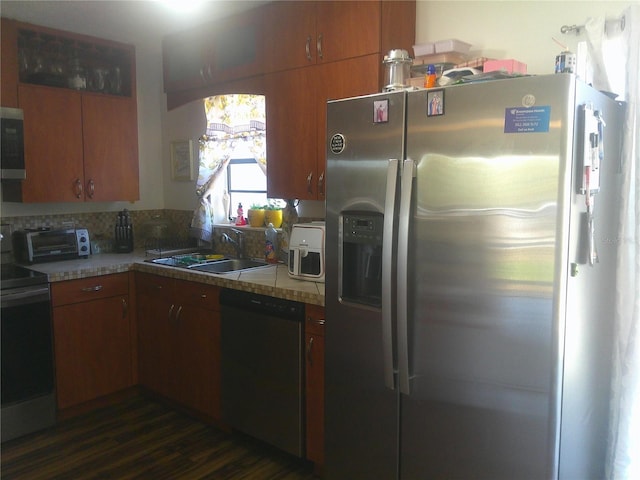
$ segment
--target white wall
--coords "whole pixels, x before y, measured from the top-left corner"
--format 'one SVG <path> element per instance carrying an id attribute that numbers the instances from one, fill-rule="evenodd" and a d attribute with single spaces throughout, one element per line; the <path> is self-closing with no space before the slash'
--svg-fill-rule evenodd
<path id="1" fill-rule="evenodd" d="M 454 38 L 472 44 L 471 56 L 483 56 L 491 58 L 514 59 L 524 62 L 528 67 L 528 74 L 553 74 L 555 57 L 562 49 L 553 39 L 554 38 L 569 47 L 572 52 L 576 52 L 577 42 L 584 39 L 584 35 L 561 34 L 560 29 L 563 25 L 583 25 L 588 17 L 604 16 L 613 18 L 618 17 L 631 2 L 601 1 L 528 1 L 522 0 L 500 1 L 486 1 L 472 0 L 463 1 L 449 0 L 445 1 L 417 0 L 416 44 Z"/>
<path id="2" fill-rule="evenodd" d="M 195 191 L 196 180 L 190 182 L 182 181 L 176 181 L 171 178 L 171 165 L 170 146 L 172 141 L 193 140 L 193 160 L 197 179 L 198 149 L 198 138 L 206 131 L 206 119 L 203 102 L 195 101 L 168 112 L 164 109 L 164 123 L 162 144 L 164 152 L 163 158 L 164 186 L 163 192 L 165 201 L 165 207 L 170 209 L 187 210 L 195 209 L 197 202 Z"/>

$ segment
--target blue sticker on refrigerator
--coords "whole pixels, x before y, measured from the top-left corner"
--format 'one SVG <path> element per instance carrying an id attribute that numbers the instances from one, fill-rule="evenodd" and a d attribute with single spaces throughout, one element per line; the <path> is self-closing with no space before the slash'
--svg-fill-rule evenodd
<path id="1" fill-rule="evenodd" d="M 538 107 L 530 107 L 526 108 L 520 107 L 511 107 L 505 109 L 504 133 L 541 133 L 549 131 L 550 116 L 551 106 L 540 106 Z"/>

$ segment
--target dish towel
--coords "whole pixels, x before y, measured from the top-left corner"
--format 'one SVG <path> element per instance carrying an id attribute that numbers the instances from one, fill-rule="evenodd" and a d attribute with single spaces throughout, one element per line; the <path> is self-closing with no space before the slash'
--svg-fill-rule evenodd
<path id="1" fill-rule="evenodd" d="M 201 196 L 199 207 L 194 212 L 190 227 L 190 236 L 194 237 L 202 241 L 211 242 L 213 234 L 213 215 L 212 208 L 207 198 Z"/>

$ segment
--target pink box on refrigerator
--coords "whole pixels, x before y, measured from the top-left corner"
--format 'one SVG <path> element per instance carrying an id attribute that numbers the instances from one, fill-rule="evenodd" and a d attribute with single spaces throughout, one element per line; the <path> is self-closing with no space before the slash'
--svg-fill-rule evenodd
<path id="1" fill-rule="evenodd" d="M 514 73 L 527 74 L 527 66 L 526 64 L 513 59 L 505 59 L 503 60 L 489 60 L 485 62 L 483 68 L 483 72 L 500 71 L 504 70 L 508 73 Z"/>

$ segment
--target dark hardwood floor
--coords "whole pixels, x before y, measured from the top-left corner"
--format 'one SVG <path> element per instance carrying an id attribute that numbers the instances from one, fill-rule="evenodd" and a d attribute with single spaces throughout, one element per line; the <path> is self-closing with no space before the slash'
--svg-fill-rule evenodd
<path id="1" fill-rule="evenodd" d="M 136 394 L 116 404 L 61 421 L 55 427 L 1 444 L 1 465 L 0 476 L 3 480 L 102 479 L 154 479 L 272 479 L 305 480 L 315 479 L 312 464 L 240 435 L 227 433 L 193 419 L 143 395 Z"/>

